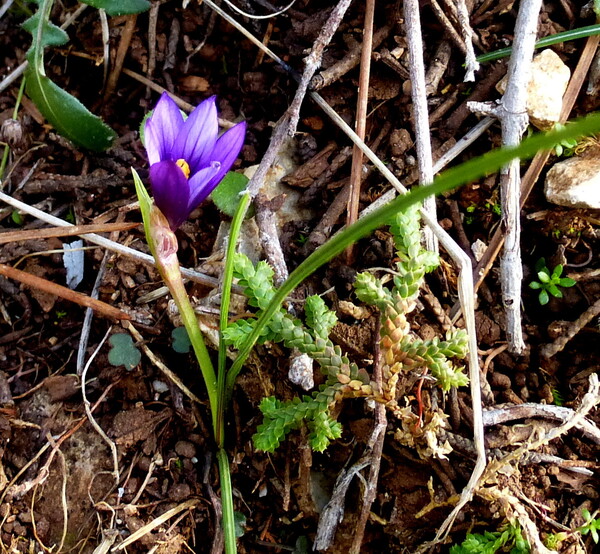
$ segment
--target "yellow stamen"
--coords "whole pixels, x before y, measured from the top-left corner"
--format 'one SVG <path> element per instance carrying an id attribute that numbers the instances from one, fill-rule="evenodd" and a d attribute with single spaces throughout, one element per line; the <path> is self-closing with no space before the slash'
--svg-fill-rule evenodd
<path id="1" fill-rule="evenodd" d="M 186 178 L 189 178 L 190 174 L 190 168 L 188 163 L 183 159 L 179 159 L 174 163 L 181 168 Z"/>

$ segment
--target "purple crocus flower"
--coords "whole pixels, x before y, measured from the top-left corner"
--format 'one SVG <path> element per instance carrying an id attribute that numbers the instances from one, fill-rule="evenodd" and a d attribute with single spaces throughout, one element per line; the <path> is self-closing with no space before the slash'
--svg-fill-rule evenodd
<path id="1" fill-rule="evenodd" d="M 212 96 L 196 107 L 185 121 L 177 105 L 166 92 L 161 95 L 152 115 L 145 123 L 145 143 L 150 165 L 150 179 L 155 203 L 167 219 L 172 230 L 176 230 L 189 216 L 192 211 L 212 192 L 232 166 L 242 148 L 246 127 L 245 122 L 239 123 L 218 137 L 219 128 L 217 118 L 216 97 Z"/>

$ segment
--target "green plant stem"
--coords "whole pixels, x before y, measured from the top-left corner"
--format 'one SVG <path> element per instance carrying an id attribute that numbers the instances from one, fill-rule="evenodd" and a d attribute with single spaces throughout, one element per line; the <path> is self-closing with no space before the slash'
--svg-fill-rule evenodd
<path id="1" fill-rule="evenodd" d="M 207 390 L 211 412 L 213 427 L 216 431 L 217 419 L 217 408 L 218 404 L 217 397 L 217 380 L 211 358 L 206 347 L 203 336 L 200 330 L 195 312 L 189 300 L 189 297 L 183 283 L 181 274 L 178 270 L 176 276 L 171 269 L 170 275 L 162 275 L 163 279 L 167 285 L 176 304 L 187 332 L 203 376 Z"/>
<path id="2" fill-rule="evenodd" d="M 291 291 L 295 289 L 303 280 L 321 266 L 343 251 L 349 245 L 381 226 L 389 223 L 395 214 L 433 194 L 438 194 L 452 190 L 460 185 L 477 179 L 499 169 L 515 158 L 526 159 L 531 157 L 541 150 L 549 149 L 561 141 L 597 132 L 600 128 L 600 114 L 593 114 L 566 127 L 543 134 L 538 134 L 524 140 L 518 146 L 498 149 L 446 171 L 434 179 L 431 184 L 414 188 L 407 194 L 396 199 L 361 219 L 332 238 L 302 262 L 291 274 L 278 290 L 269 306 L 263 313 L 240 349 L 237 357 L 227 375 L 226 396 L 230 397 L 237 377 L 246 359 L 263 329 Z"/>
<path id="3" fill-rule="evenodd" d="M 219 347 L 217 381 L 218 398 L 217 411 L 217 421 L 215 429 L 215 439 L 219 448 L 224 448 L 225 436 L 224 422 L 227 409 L 226 386 L 226 370 L 227 353 L 223 334 L 229 323 L 229 310 L 234 268 L 234 257 L 238 239 L 243 221 L 251 201 L 250 195 L 246 192 L 241 195 L 240 200 L 232 221 L 228 241 L 225 262 L 225 266 L 222 281 L 219 333 Z"/>
<path id="4" fill-rule="evenodd" d="M 23 76 L 18 93 L 15 104 L 12 117 L 13 120 L 17 120 L 18 114 L 24 91 L 26 80 L 25 76 Z M 0 163 L 0 181 L 3 179 L 10 150 L 9 144 L 6 144 L 4 148 L 2 159 Z"/>
<path id="5" fill-rule="evenodd" d="M 574 40 L 600 34 L 600 24 L 595 24 L 547 36 L 541 39 L 535 43 L 535 48 L 537 49 L 563 42 Z M 484 63 L 510 56 L 512 50 L 511 46 L 481 55 L 476 58 L 479 63 Z"/>
<path id="6" fill-rule="evenodd" d="M 235 554 L 237 550 L 234 513 L 233 497 L 229 462 L 225 448 L 218 448 L 217 455 L 221 489 L 222 514 L 225 549 L 226 554 Z"/>

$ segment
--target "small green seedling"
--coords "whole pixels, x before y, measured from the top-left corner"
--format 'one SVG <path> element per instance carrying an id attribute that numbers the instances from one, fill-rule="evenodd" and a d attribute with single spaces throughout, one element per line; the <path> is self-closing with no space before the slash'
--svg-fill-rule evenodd
<path id="1" fill-rule="evenodd" d="M 172 347 L 175 352 L 182 354 L 186 354 L 190 352 L 191 344 L 188 334 L 184 326 L 180 326 L 173 329 L 171 333 L 172 343 Z"/>
<path id="2" fill-rule="evenodd" d="M 565 139 L 555 146 L 554 151 L 557 157 L 565 156 L 568 157 L 573 156 L 574 150 L 578 144 L 576 139 Z M 563 129 L 566 127 L 560 123 L 556 123 L 554 127 L 557 130 Z"/>
<path id="3" fill-rule="evenodd" d="M 561 542 L 580 533 L 582 537 L 590 533 L 594 543 L 598 544 L 600 537 L 599 530 L 600 532 L 600 518 L 597 517 L 599 511 L 595 511 L 593 515 L 585 508 L 581 510 L 581 514 L 584 519 L 583 525 L 571 531 L 549 534 L 545 540 L 545 546 L 554 550 L 558 549 Z"/>
<path id="4" fill-rule="evenodd" d="M 108 360 L 111 365 L 116 366 L 124 365 L 127 370 L 131 370 L 141 362 L 141 354 L 135 345 L 130 335 L 126 333 L 118 333 L 113 335 L 108 339 L 111 346 L 108 356 Z"/>
<path id="5" fill-rule="evenodd" d="M 577 529 L 585 536 L 590 533 L 594 542 L 594 543 L 598 544 L 600 537 L 598 531 L 600 531 L 600 518 L 597 518 L 598 512 L 596 511 L 593 515 L 586 509 L 582 509 L 581 513 L 585 521 L 583 525 Z"/>
<path id="6" fill-rule="evenodd" d="M 539 281 L 533 281 L 528 285 L 532 289 L 540 291 L 538 297 L 540 305 L 544 305 L 548 303 L 550 294 L 556 298 L 562 298 L 563 294 L 559 287 L 571 287 L 575 285 L 576 281 L 568 277 L 561 277 L 564 267 L 560 264 L 554 267 L 552 272 L 547 268 L 545 258 L 540 258 L 536 264 L 536 270 Z"/>
<path id="7" fill-rule="evenodd" d="M 462 544 L 453 546 L 450 550 L 450 554 L 494 554 L 497 552 L 510 552 L 510 554 L 529 554 L 530 550 L 529 544 L 522 535 L 521 529 L 518 525 L 509 525 L 503 530 L 492 532 L 487 531 L 482 534 L 474 533 L 468 533 Z"/>

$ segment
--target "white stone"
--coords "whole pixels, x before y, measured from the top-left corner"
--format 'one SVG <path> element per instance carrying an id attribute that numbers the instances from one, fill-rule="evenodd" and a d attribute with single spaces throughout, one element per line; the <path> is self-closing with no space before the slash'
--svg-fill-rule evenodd
<path id="1" fill-rule="evenodd" d="M 551 129 L 559 120 L 562 107 L 562 100 L 570 78 L 570 70 L 553 50 L 547 49 L 534 57 L 531 69 L 532 73 L 528 88 L 527 111 L 532 124 L 541 130 Z M 505 76 L 496 86 L 497 90 L 504 95 L 506 88 L 507 79 Z"/>
<path id="2" fill-rule="evenodd" d="M 570 207 L 600 209 L 600 158 L 590 156 L 588 157 L 575 157 L 556 163 L 548 172 L 545 183 L 545 194 L 548 201 L 558 205 Z"/>

